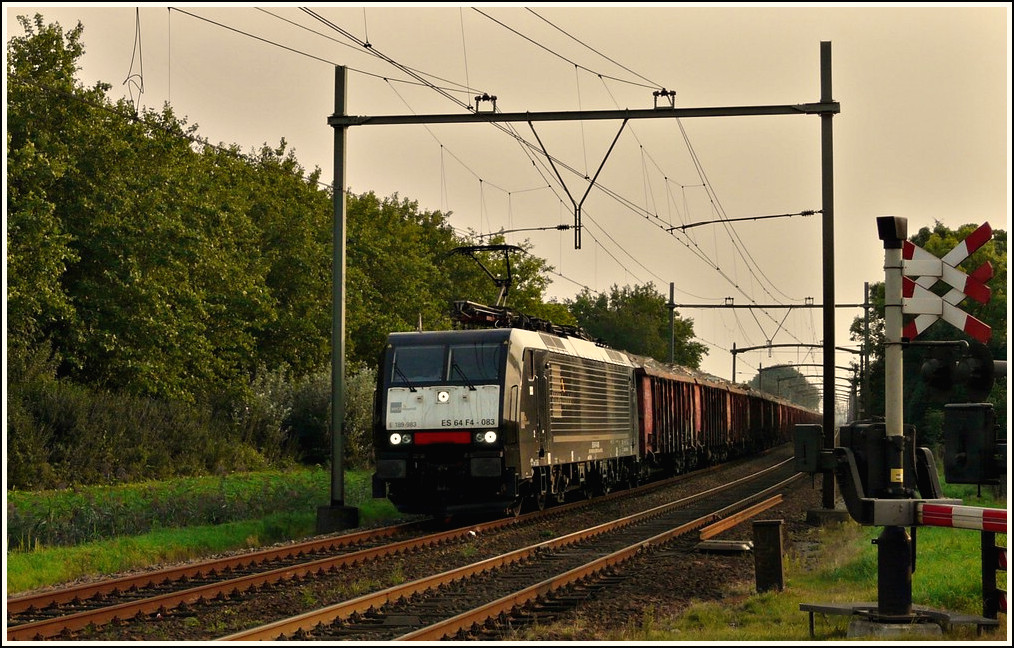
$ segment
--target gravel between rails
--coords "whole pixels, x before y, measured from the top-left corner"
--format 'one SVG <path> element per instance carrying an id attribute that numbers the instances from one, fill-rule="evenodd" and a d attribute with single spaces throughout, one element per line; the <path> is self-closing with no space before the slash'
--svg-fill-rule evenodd
<path id="1" fill-rule="evenodd" d="M 755 576 L 753 552 L 729 553 L 709 553 L 692 550 L 697 543 L 695 533 L 694 539 L 675 544 L 672 551 L 663 550 L 651 556 L 649 560 L 639 560 L 624 570 L 625 577 L 589 602 L 560 616 L 554 622 L 530 627 L 514 636 L 502 637 L 508 641 L 630 641 L 630 634 L 664 619 L 680 616 L 691 604 L 702 601 L 732 601 L 744 591 L 754 592 Z M 807 512 L 822 508 L 821 487 L 805 479 L 797 483 L 780 504 L 759 514 L 754 520 L 781 520 L 784 553 L 801 551 L 810 546 L 807 536 L 815 527 L 807 523 Z M 748 520 L 716 536 L 715 540 L 753 541 L 753 520 Z"/>

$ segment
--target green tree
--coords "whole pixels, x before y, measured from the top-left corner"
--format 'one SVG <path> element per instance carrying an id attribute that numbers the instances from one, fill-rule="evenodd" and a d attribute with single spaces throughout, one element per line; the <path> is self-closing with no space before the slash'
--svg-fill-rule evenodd
<path id="1" fill-rule="evenodd" d="M 19 180 L 8 188 L 18 213 L 7 233 L 10 244 L 8 308 L 19 335 L 28 345 L 50 338 L 62 361 L 60 373 L 84 383 L 146 395 L 186 400 L 247 381 L 255 365 L 256 333 L 272 315 L 264 280 L 266 268 L 259 251 L 259 234 L 248 216 L 249 193 L 230 180 L 250 175 L 236 157 L 194 142 L 193 131 L 168 108 L 136 114 L 124 101 L 112 105 L 104 98 L 105 83 L 86 91 L 74 79 L 77 58 L 83 54 L 80 26 L 65 35 L 58 25 L 46 26 L 38 15 L 33 22 L 21 18 L 27 36 L 10 41 L 9 74 L 9 178 Z M 44 272 L 50 277 L 38 283 L 47 289 L 31 297 L 29 288 Z"/>
<path id="2" fill-rule="evenodd" d="M 447 285 L 436 257 L 452 246 L 453 232 L 440 212 L 419 211 L 417 202 L 393 196 L 382 200 L 371 191 L 357 196 L 350 194 L 347 199 L 347 346 L 348 359 L 375 364 L 389 332 L 416 329 L 420 320 L 427 329 L 445 329 L 450 327 L 448 304 L 442 303 L 440 290 Z"/>
<path id="3" fill-rule="evenodd" d="M 80 96 L 86 101 L 100 98 L 108 86 L 98 85 L 91 89 L 82 88 L 74 79 L 76 61 L 84 51 L 80 39 L 83 28 L 80 24 L 65 34 L 58 25 L 47 26 L 38 14 L 34 20 L 18 17 L 26 36 L 11 39 L 7 51 L 7 204 L 6 208 L 7 284 L 7 346 L 12 357 L 20 357 L 52 335 L 54 329 L 71 325 L 75 318 L 74 304 L 63 288 L 63 277 L 68 264 L 78 261 L 78 253 L 72 248 L 73 239 L 56 212 L 57 185 L 72 163 L 68 147 L 47 128 L 40 131 L 34 126 L 37 119 L 47 120 L 56 131 L 74 132 L 87 122 L 89 110 L 84 103 L 72 103 L 54 100 L 66 96 Z"/>
<path id="4" fill-rule="evenodd" d="M 249 195 L 248 215 L 259 231 L 258 249 L 266 268 L 264 281 L 274 314 L 257 329 L 257 355 L 259 363 L 269 367 L 288 366 L 296 376 L 305 376 L 330 363 L 332 225 L 333 217 L 333 202 L 330 188 L 321 187 L 319 168 L 307 175 L 283 140 L 277 148 L 262 147 L 255 166 L 247 165 L 244 170 L 248 178 L 239 184 Z"/>
<path id="5" fill-rule="evenodd" d="M 107 421 L 142 420 L 149 402 L 203 423 L 158 457 L 160 463 L 182 445 L 192 449 L 188 467 L 254 465 L 289 451 L 296 426 L 282 416 L 297 390 L 328 375 L 331 351 L 333 190 L 321 184 L 319 168 L 307 174 L 285 142 L 244 154 L 237 146 L 212 146 L 169 107 L 138 112 L 127 101 L 109 102 L 105 82 L 86 89 L 74 78 L 84 51 L 82 25 L 66 32 L 38 16 L 19 19 L 26 35 L 10 39 L 8 49 L 7 295 L 10 423 L 8 450 L 19 473 L 41 467 L 19 483 L 73 482 L 85 475 L 142 475 L 151 460 L 113 448 L 153 446 L 137 427 L 122 426 L 114 439 Z M 495 302 L 497 287 L 473 260 L 450 253 L 475 237 L 457 235 L 443 212 L 421 210 L 413 200 L 346 193 L 346 359 L 366 377 L 390 331 L 451 328 L 450 305 L 455 300 Z M 565 305 L 543 302 L 550 266 L 533 254 L 527 241 L 512 262 L 511 308 L 565 325 L 575 321 Z M 86 468 L 69 460 L 101 455 L 103 466 Z M 488 257 L 493 273 L 504 273 L 500 260 Z M 198 439 L 204 430 L 221 427 L 210 438 Z M 163 440 L 175 437 L 160 430 L 150 433 Z M 319 406 L 308 419 L 318 425 Z"/>
<path id="6" fill-rule="evenodd" d="M 601 339 L 613 347 L 637 354 L 651 357 L 662 362 L 668 362 L 670 325 L 666 298 L 654 288 L 652 283 L 639 286 L 612 287 L 609 294 L 601 293 L 594 296 L 587 287 L 573 299 L 566 301 L 579 326 L 593 336 Z M 693 320 L 673 314 L 674 363 L 696 369 L 707 351 L 705 345 L 693 341 Z"/>

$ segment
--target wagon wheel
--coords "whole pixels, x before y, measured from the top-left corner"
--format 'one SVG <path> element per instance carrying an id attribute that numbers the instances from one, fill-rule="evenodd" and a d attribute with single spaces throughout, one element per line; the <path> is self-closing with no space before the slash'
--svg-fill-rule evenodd
<path id="1" fill-rule="evenodd" d="M 640 471 L 635 469 L 626 469 L 626 479 L 627 487 L 632 489 L 638 487 L 641 482 L 641 478 Z"/>
<path id="2" fill-rule="evenodd" d="M 523 499 L 519 498 L 507 506 L 505 510 L 507 517 L 511 517 L 516 518 L 521 515 Z"/>
<path id="3" fill-rule="evenodd" d="M 547 497 L 545 491 L 541 491 L 535 495 L 533 499 L 537 510 L 541 511 L 545 510 L 547 502 Z"/>
<path id="4" fill-rule="evenodd" d="M 614 482 L 608 468 L 604 468 L 598 472 L 598 488 L 602 495 L 608 495 L 614 488 Z"/>

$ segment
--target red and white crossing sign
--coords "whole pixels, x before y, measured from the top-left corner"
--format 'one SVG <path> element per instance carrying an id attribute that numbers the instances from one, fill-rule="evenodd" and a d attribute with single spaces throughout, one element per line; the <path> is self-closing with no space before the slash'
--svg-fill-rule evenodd
<path id="1" fill-rule="evenodd" d="M 957 265 L 987 242 L 992 236 L 991 227 L 986 223 L 978 228 L 943 257 L 939 258 L 908 241 L 903 243 L 903 313 L 917 316 L 904 326 L 903 337 L 913 339 L 937 320 L 942 319 L 985 344 L 991 337 L 991 327 L 956 307 L 962 300 L 969 297 L 981 303 L 987 303 L 991 296 L 991 289 L 984 283 L 993 277 L 993 269 L 990 263 L 986 262 L 969 275 L 958 269 Z M 941 280 L 951 287 L 942 297 L 928 290 Z"/>

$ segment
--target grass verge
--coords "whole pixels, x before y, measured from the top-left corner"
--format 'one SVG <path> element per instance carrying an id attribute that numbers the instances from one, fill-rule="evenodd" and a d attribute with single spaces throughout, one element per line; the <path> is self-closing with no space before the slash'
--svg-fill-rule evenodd
<path id="1" fill-rule="evenodd" d="M 261 547 L 280 542 L 308 537 L 316 532 L 316 507 L 298 498 L 298 502 L 287 511 L 269 513 L 257 519 L 171 528 L 163 527 L 144 533 L 86 542 L 70 546 L 46 546 L 36 542 L 26 547 L 9 545 L 5 563 L 7 596 L 43 587 L 67 583 L 84 578 L 105 576 L 142 569 L 154 565 L 176 563 L 231 551 Z M 348 504 L 359 508 L 361 525 L 369 525 L 380 521 L 399 518 L 399 514 L 388 500 L 372 500 L 364 488 L 357 487 L 346 490 Z M 327 484 L 318 489 L 317 496 L 326 504 Z M 346 481 L 361 481 L 362 476 L 346 473 Z M 305 475 L 298 475 L 297 480 L 306 481 Z"/>
<path id="2" fill-rule="evenodd" d="M 882 533 L 884 527 L 866 527 L 850 522 L 813 529 L 808 541 L 795 545 L 784 562 L 785 589 L 758 593 L 753 582 L 739 583 L 722 602 L 696 602 L 677 617 L 650 620 L 635 627 L 626 627 L 605 640 L 700 643 L 704 642 L 813 641 L 839 641 L 848 639 L 851 616 L 814 614 L 814 637 L 809 633 L 809 613 L 799 609 L 801 604 L 846 604 L 878 601 L 878 553 L 873 541 Z M 975 530 L 917 526 L 915 542 L 916 568 L 912 575 L 912 604 L 934 609 L 976 616 L 983 615 L 981 533 Z M 1000 612 L 998 629 L 978 635 L 975 624 L 953 624 L 938 636 L 915 633 L 891 639 L 931 641 L 971 641 L 1007 643 L 1010 623 L 1007 614 Z M 966 506 L 1006 509 L 1006 501 L 990 497 L 980 498 L 972 490 L 953 490 Z M 997 584 L 1005 590 L 1004 580 L 1007 573 L 999 571 Z M 1006 534 L 996 534 L 997 545 L 1006 546 Z"/>

